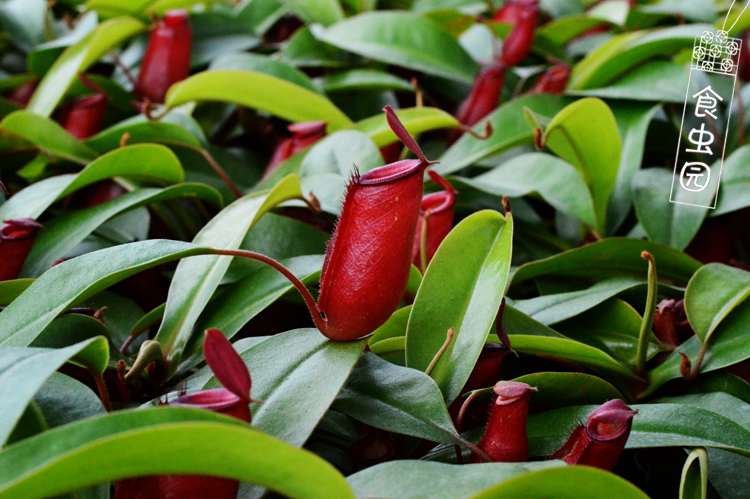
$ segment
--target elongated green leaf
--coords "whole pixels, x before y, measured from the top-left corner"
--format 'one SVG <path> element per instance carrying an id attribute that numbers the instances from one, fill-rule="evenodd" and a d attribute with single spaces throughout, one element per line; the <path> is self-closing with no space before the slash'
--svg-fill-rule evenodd
<path id="1" fill-rule="evenodd" d="M 69 47 L 60 55 L 41 81 L 27 108 L 31 112 L 44 116 L 50 116 L 79 73 L 84 71 L 98 60 L 111 49 L 117 46 L 125 40 L 144 30 L 146 26 L 136 19 L 129 17 L 121 17 L 103 22 L 95 30 L 73 45 Z"/>
<path id="2" fill-rule="evenodd" d="M 374 332 L 369 341 L 371 346 L 380 341 L 391 338 L 398 337 L 405 337 L 408 321 L 412 306 L 410 305 L 395 311 L 388 320 Z"/>
<path id="3" fill-rule="evenodd" d="M 152 144 L 140 144 L 117 149 L 96 159 L 78 174 L 59 175 L 31 185 L 16 194 L 0 206 L 0 219 L 19 218 L 25 217 L 36 218 L 40 215 L 54 202 L 86 186 L 104 179 L 120 176 L 163 185 L 178 183 L 184 181 L 184 172 L 177 158 L 172 151 L 163 146 Z"/>
<path id="4" fill-rule="evenodd" d="M 706 342 L 717 328 L 720 322 L 750 295 L 750 273 L 737 268 L 717 263 L 711 263 L 698 270 L 689 283 L 685 295 L 685 309 L 692 327 L 702 342 Z"/>
<path id="5" fill-rule="evenodd" d="M 132 123 L 126 122 L 113 126 L 86 140 L 85 144 L 96 151 L 102 154 L 118 147 L 121 139 L 126 132 L 129 136 L 128 144 L 134 144 L 146 142 L 153 142 L 171 145 L 183 145 L 189 147 L 201 147 L 202 143 L 189 131 L 181 126 L 164 121 L 145 121 Z"/>
<path id="6" fill-rule="evenodd" d="M 366 344 L 365 340 L 353 342 L 335 342 L 327 339 L 315 329 L 302 329 L 279 334 L 259 343 L 240 353 L 251 374 L 253 381 L 252 398 L 263 400 L 263 404 L 253 404 L 251 408 L 253 413 L 253 427 L 297 447 L 301 447 L 330 406 L 352 371 Z M 221 386 L 206 366 L 188 380 L 188 388 L 211 388 Z"/>
<path id="7" fill-rule="evenodd" d="M 672 185 L 672 172 L 662 168 L 651 168 L 639 171 L 634 177 L 632 183 L 633 199 L 637 216 L 640 223 L 650 240 L 682 250 L 687 246 L 697 233 L 709 210 L 698 206 L 692 206 L 670 202 L 670 196 Z M 675 194 L 676 199 L 680 199 L 686 191 L 679 189 Z"/>
<path id="8" fill-rule="evenodd" d="M 573 68 L 568 88 L 577 90 L 595 88 L 602 86 L 610 82 L 645 60 L 661 54 L 670 54 L 686 48 L 692 48 L 696 36 L 700 36 L 704 30 L 714 31 L 709 25 L 691 24 L 650 31 L 641 31 L 621 34 L 591 52 Z"/>
<path id="9" fill-rule="evenodd" d="M 8 133 L 14 134 L 50 155 L 78 163 L 85 164 L 96 158 L 96 153 L 90 148 L 78 141 L 63 128 L 52 120 L 24 110 L 20 110 L 7 115 L 0 123 L 0 135 Z M 7 148 L 1 152 L 10 152 Z"/>
<path id="10" fill-rule="evenodd" d="M 549 41 L 558 45 L 563 46 L 576 37 L 595 27 L 607 24 L 602 20 L 590 15 L 575 15 L 554 19 L 547 23 L 536 31 L 536 34 L 543 34 Z"/>
<path id="11" fill-rule="evenodd" d="M 568 361 L 588 367 L 600 372 L 622 376 L 636 380 L 640 379 L 630 369 L 601 350 L 573 340 L 565 338 L 534 336 L 519 334 L 509 334 L 513 349 L 520 353 L 532 355 L 544 355 Z M 500 342 L 492 334 L 490 340 Z"/>
<path id="12" fill-rule="evenodd" d="M 647 495 L 640 491 L 636 486 L 614 474 L 595 468 L 588 467 L 570 466 L 534 471 L 506 481 L 471 497 L 470 499 L 545 499 L 553 497 L 557 499 L 600 499 L 606 496 L 628 499 L 648 499 Z"/>
<path id="13" fill-rule="evenodd" d="M 688 405 L 671 403 L 631 405 L 640 412 L 634 417 L 632 429 L 626 447 L 631 449 L 670 446 L 697 446 L 714 447 L 732 451 L 746 456 L 750 455 L 750 431 L 734 421 L 713 411 Z M 587 415 L 598 406 L 579 406 L 555 410 L 531 416 L 528 423 L 529 447 L 530 455 L 539 456 L 548 455 L 559 449 L 568 437 L 577 421 L 585 421 Z"/>
<path id="14" fill-rule="evenodd" d="M 283 79 L 304 88 L 316 93 L 320 93 L 320 91 L 305 73 L 294 67 L 285 63 L 263 55 L 243 52 L 223 55 L 212 60 L 209 69 L 213 71 L 220 70 L 237 70 L 262 73 Z"/>
<path id="15" fill-rule="evenodd" d="M 532 393 L 532 404 L 538 404 L 547 408 L 554 408 L 567 407 L 572 405 L 601 404 L 613 399 L 624 399 L 623 395 L 610 383 L 598 377 L 584 373 L 568 372 L 540 372 L 516 378 L 512 381 L 522 382 L 537 388 L 538 392 Z"/>
<path id="16" fill-rule="evenodd" d="M 203 71 L 172 86 L 166 96 L 165 104 L 172 108 L 192 101 L 203 100 L 226 102 L 261 110 L 290 121 L 299 122 L 319 120 L 328 122 L 328 131 L 334 131 L 351 126 L 351 120 L 329 100 L 317 93 L 285 80 L 266 74 L 255 72 L 231 70 Z"/>
<path id="17" fill-rule="evenodd" d="M 336 23 L 344 18 L 344 12 L 338 0 L 284 0 L 284 2 L 290 10 L 296 14 L 308 24 L 316 23 L 320 23 L 326 26 Z"/>
<path id="18" fill-rule="evenodd" d="M 648 263 L 640 257 L 642 251 L 647 251 L 653 255 L 658 263 L 659 278 L 668 279 L 678 284 L 686 285 L 692 276 L 701 266 L 700 262 L 679 251 L 656 243 L 626 238 L 611 238 L 606 240 L 587 245 L 583 247 L 569 250 L 548 258 L 523 265 L 514 274 L 512 283 L 517 283 L 539 276 L 547 276 L 604 279 L 618 276 L 647 275 Z"/>
<path id="19" fill-rule="evenodd" d="M 614 187 L 621 157 L 622 147 L 616 121 L 610 108 L 600 99 L 592 98 L 584 98 L 571 104 L 558 113 L 549 124 L 544 132 L 544 141 L 551 150 L 577 168 L 591 191 L 599 232 L 603 233 L 605 229 L 606 217 L 610 195 Z"/>
<path id="20" fill-rule="evenodd" d="M 465 134 L 439 158 L 440 163 L 432 168 L 443 175 L 455 172 L 483 158 L 522 144 L 532 144 L 535 132 L 527 126 L 524 116 L 524 108 L 528 108 L 537 113 L 547 116 L 551 116 L 562 110 L 569 101 L 560 96 L 552 95 L 534 95 L 520 97 L 502 105 L 473 128 L 480 134 L 484 133 L 484 121 L 489 121 L 493 128 L 493 133 L 488 139 L 484 140 Z"/>
<path id="21" fill-rule="evenodd" d="M 607 234 L 613 234 L 624 221 L 630 210 L 632 202 L 632 193 L 631 186 L 633 178 L 641 166 L 645 145 L 646 135 L 649 124 L 660 106 L 651 104 L 636 104 L 629 102 L 627 104 L 609 103 L 616 120 L 622 142 L 622 152 L 615 182 L 609 201 L 607 212 Z"/>
<path id="22" fill-rule="evenodd" d="M 155 339 L 162 345 L 168 367 L 168 375 L 173 375 L 182 359 L 183 351 L 189 339 L 196 321 L 218 286 L 232 259 L 228 256 L 211 256 L 199 259 L 186 260 L 178 265 L 171 283 L 164 318 Z M 269 192 L 249 194 L 228 206 L 203 227 L 192 242 L 197 245 L 207 245 L 220 249 L 238 249 L 245 235 L 262 216 L 277 205 L 290 199 L 302 197 L 299 181 L 296 176 L 288 176 Z"/>
<path id="23" fill-rule="evenodd" d="M 424 107 L 422 108 L 410 108 L 397 110 L 396 113 L 409 133 L 415 136 L 427 131 L 458 126 L 458 121 L 446 112 L 436 108 Z M 367 135 L 380 147 L 396 142 L 397 138 L 387 123 L 385 115 L 381 113 L 370 118 L 357 122 L 353 128 Z"/>
<path id="24" fill-rule="evenodd" d="M 746 186 L 750 183 L 750 146 L 742 146 L 736 150 L 726 159 L 721 167 L 722 175 L 721 187 L 717 206 L 709 216 L 716 216 L 734 211 L 750 206 L 750 195 Z"/>
<path id="25" fill-rule="evenodd" d="M 692 450 L 687 459 L 683 468 L 680 486 L 680 499 L 706 499 L 708 484 L 708 456 L 705 448 L 697 448 Z"/>
<path id="26" fill-rule="evenodd" d="M 197 321 L 195 330 L 202 332 L 209 328 L 220 329 L 228 338 L 232 338 L 249 320 L 288 292 L 294 289 L 292 284 L 276 270 L 269 267 L 263 267 L 244 278 L 220 289 L 218 297 L 208 305 Z M 280 262 L 303 282 L 317 278 L 323 263 L 323 255 L 313 255 L 293 258 Z M 180 370 L 193 367 L 201 358 L 202 337 L 196 335 L 195 340 L 188 343 Z"/>
<path id="27" fill-rule="evenodd" d="M 72 358 L 85 363 L 100 372 L 104 371 L 109 357 L 107 340 L 99 337 L 56 350 L 36 348 L 5 348 L 0 351 L 0 395 L 4 403 L 0 406 L 0 445 L 4 444 L 29 403 L 41 386 L 59 367 Z"/>
<path id="28" fill-rule="evenodd" d="M 17 444 L 0 453 L 0 494 L 5 497 L 42 498 L 76 490 L 91 485 L 151 474 L 197 474 L 218 476 L 256 483 L 291 498 L 304 499 L 353 499 L 353 494 L 340 474 L 329 464 L 311 453 L 291 447 L 234 418 L 202 410 L 163 407 L 148 410 L 119 412 L 57 428 Z M 107 463 L 114 454 L 123 460 L 116 466 L 91 466 L 92 462 Z"/>
<path id="29" fill-rule="evenodd" d="M 470 179 L 460 178 L 461 182 L 488 193 L 500 196 L 520 197 L 532 193 L 537 193 L 554 208 L 573 217 L 593 228 L 596 222 L 591 195 L 585 182 L 577 170 L 568 163 L 551 155 L 539 153 L 531 153 L 517 156 L 486 173 Z"/>
<path id="30" fill-rule="evenodd" d="M 202 184 L 180 184 L 169 188 L 163 189 L 144 188 L 134 191 L 104 204 L 58 217 L 44 224 L 46 230 L 39 233 L 32 250 L 25 262 L 21 274 L 25 277 L 37 277 L 49 269 L 54 262 L 66 255 L 98 227 L 109 219 L 129 210 L 152 203 L 173 199 L 186 198 L 203 199 L 215 205 L 221 205 L 221 196 L 216 190 Z"/>
<path id="31" fill-rule="evenodd" d="M 123 245 L 86 254 L 57 265 L 46 272 L 0 314 L 0 346 L 28 346 L 50 322 L 62 312 L 85 299 L 128 277 L 148 268 L 170 261 L 189 256 L 208 253 L 208 249 L 181 242 L 161 240 L 151 240 Z"/>
<path id="32" fill-rule="evenodd" d="M 383 71 L 367 69 L 355 69 L 320 78 L 320 83 L 322 90 L 326 92 L 331 92 L 355 90 L 364 91 L 364 90 L 373 91 L 394 90 L 406 92 L 413 92 L 414 88 L 409 82 Z"/>
<path id="33" fill-rule="evenodd" d="M 512 249 L 513 222 L 511 217 L 505 218 L 495 211 L 485 210 L 476 213 L 460 222 L 443 241 L 426 272 L 412 308 L 406 336 L 406 366 L 425 371 L 445 341 L 447 331 L 454 327 L 454 337 L 430 374 L 441 390 L 448 405 L 458 396 L 472 370 L 495 318 L 506 287 Z"/>
<path id="34" fill-rule="evenodd" d="M 478 66 L 458 43 L 455 39 L 430 20 L 411 13 L 393 12 L 368 12 L 337 23 L 319 34 L 318 38 L 343 50 L 349 51 L 372 59 L 420 71 L 429 74 L 467 83 L 471 83 L 479 70 Z"/>
<path id="35" fill-rule="evenodd" d="M 460 439 L 451 420 L 441 393 L 432 378 L 417 370 L 394 365 L 370 353 L 365 353 L 360 359 L 335 401 L 333 408 L 369 425 L 382 429 L 442 443 L 458 443 Z"/>
<path id="36" fill-rule="evenodd" d="M 395 462 L 388 462 L 374 466 L 349 476 L 347 480 L 358 499 L 372 498 L 389 499 L 466 499 L 486 488 L 532 471 L 563 466 L 562 461 L 554 461 L 534 463 L 483 463 L 470 466 L 461 466 L 425 461 L 400 460 Z"/>
<path id="37" fill-rule="evenodd" d="M 588 310 L 621 293 L 641 288 L 645 289 L 647 283 L 643 279 L 621 277 L 602 281 L 585 290 L 546 295 L 526 300 L 517 301 L 514 307 L 545 325 L 550 325 L 568 319 Z"/>
<path id="38" fill-rule="evenodd" d="M 34 282 L 33 279 L 19 279 L 0 282 L 0 306 L 7 306 L 21 294 Z"/>

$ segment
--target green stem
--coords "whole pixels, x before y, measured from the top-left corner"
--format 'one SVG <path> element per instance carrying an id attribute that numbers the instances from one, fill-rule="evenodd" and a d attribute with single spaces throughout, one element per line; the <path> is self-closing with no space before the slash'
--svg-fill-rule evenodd
<path id="1" fill-rule="evenodd" d="M 648 348 L 656 309 L 656 303 L 658 291 L 658 279 L 654 257 L 650 253 L 643 251 L 640 256 L 647 261 L 649 265 L 648 274 L 648 290 L 647 301 L 640 330 L 636 364 L 636 373 L 641 375 L 645 373 Z"/>

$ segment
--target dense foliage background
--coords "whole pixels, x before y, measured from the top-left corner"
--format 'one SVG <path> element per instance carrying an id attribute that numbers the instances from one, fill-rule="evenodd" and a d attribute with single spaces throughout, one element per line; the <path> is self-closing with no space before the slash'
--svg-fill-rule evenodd
<path id="1" fill-rule="evenodd" d="M 117 481 L 147 475 L 212 475 L 241 481 L 239 497 L 420 499 L 717 497 L 750 498 L 750 147 L 745 144 L 750 102 L 750 52 L 743 46 L 734 101 L 719 105 L 718 131 L 729 125 L 718 205 L 712 210 L 668 202 L 694 39 L 721 26 L 731 2 L 708 0 L 541 0 L 527 40 L 513 31 L 523 19 L 495 0 L 250 0 L 197 3 L 191 0 L 1 0 L 0 5 L 0 179 L 7 188 L 0 211 L 0 307 L 0 498 L 109 497 Z M 423 275 L 421 237 L 435 238 L 436 230 L 419 231 L 408 285 L 398 309 L 371 336 L 353 341 L 331 341 L 317 330 L 297 290 L 277 271 L 254 260 L 216 255 L 214 250 L 249 250 L 278 259 L 316 295 L 324 258 L 351 176 L 413 155 L 401 146 L 381 110 L 388 104 L 457 192 L 447 234 Z M 203 359 L 203 337 L 209 327 L 229 338 L 252 376 L 252 426 L 214 411 L 154 405 L 221 385 Z M 529 462 L 466 464 L 487 420 L 493 384 L 502 378 L 532 385 L 527 429 Z M 638 411 L 614 472 L 549 459 L 597 406 L 619 398 Z M 688 92 L 710 85 L 731 93 L 731 78 L 695 75 Z M 147 46 L 158 31 L 167 50 L 145 76 Z M 176 8 L 188 9 L 191 35 L 159 19 Z M 356 278 L 368 279 L 368 260 L 354 270 L 355 282 L 341 293 L 357 293 Z M 729 32 L 739 38 L 750 26 L 747 12 Z M 443 192 L 446 186 L 425 175 L 425 192 Z M 458 429 L 458 408 L 472 396 Z M 733 6 L 728 25 L 736 20 L 742 5 Z M 480 366 L 489 370 L 473 387 Z M 502 208 L 507 195 L 512 217 Z"/>

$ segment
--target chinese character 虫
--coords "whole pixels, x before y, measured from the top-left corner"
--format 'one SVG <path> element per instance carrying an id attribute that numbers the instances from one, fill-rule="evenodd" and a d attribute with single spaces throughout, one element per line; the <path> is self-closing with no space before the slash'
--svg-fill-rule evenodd
<path id="1" fill-rule="evenodd" d="M 698 147 L 695 149 L 686 149 L 686 152 L 690 152 L 713 155 L 713 153 L 708 146 L 714 142 L 714 138 L 713 134 L 705 129 L 705 123 L 702 123 L 700 129 L 692 129 L 688 136 L 690 142 Z M 694 134 L 699 134 L 699 138 L 696 140 L 693 138 Z M 704 141 L 704 134 L 708 136 Z"/>

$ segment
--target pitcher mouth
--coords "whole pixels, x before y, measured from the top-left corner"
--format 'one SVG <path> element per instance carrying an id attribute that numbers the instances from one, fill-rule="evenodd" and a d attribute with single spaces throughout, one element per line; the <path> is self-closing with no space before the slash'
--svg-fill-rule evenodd
<path id="1" fill-rule="evenodd" d="M 422 203 L 421 213 L 424 213 L 429 210 L 432 216 L 433 215 L 441 213 L 452 207 L 456 195 L 450 192 L 443 191 L 430 194 L 424 197 Z"/>
<path id="2" fill-rule="evenodd" d="M 205 390 L 182 396 L 169 402 L 169 406 L 176 406 L 211 410 L 215 412 L 222 412 L 235 406 L 241 401 L 241 398 L 224 388 L 217 388 L 215 389 Z"/>
<path id="3" fill-rule="evenodd" d="M 372 169 L 359 177 L 357 183 L 364 186 L 373 185 L 380 185 L 390 183 L 405 178 L 410 177 L 421 172 L 425 166 L 420 159 L 408 159 Z"/>

